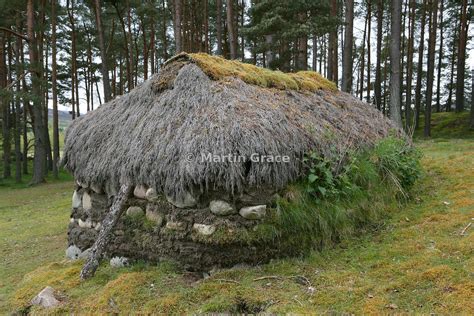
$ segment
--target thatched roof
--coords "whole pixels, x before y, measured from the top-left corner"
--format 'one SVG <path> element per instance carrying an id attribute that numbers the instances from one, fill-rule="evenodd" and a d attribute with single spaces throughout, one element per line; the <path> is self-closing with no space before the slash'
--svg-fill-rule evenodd
<path id="1" fill-rule="evenodd" d="M 232 193 L 240 193 L 244 188 L 261 186 L 281 188 L 301 176 L 303 155 L 312 149 L 328 155 L 333 147 L 368 146 L 380 138 L 387 136 L 395 126 L 377 110 L 347 93 L 337 91 L 334 85 L 315 72 L 302 72 L 295 74 L 286 74 L 203 54 L 181 54 L 166 62 L 160 72 L 128 93 L 75 120 L 66 133 L 63 164 L 80 182 L 105 187 L 116 186 L 120 183 L 143 184 L 172 195 L 194 188 L 202 190 L 217 188 Z M 248 161 L 234 162 L 203 161 L 202 156 L 210 153 L 216 155 L 237 155 L 249 157 L 253 154 L 289 156 L 291 162 L 271 163 L 257 163 Z"/>

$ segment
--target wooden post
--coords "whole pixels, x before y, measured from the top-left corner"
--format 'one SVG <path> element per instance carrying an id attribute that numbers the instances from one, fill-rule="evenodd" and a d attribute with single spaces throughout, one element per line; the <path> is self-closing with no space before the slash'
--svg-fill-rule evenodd
<path id="1" fill-rule="evenodd" d="M 107 247 L 109 240 L 110 234 L 117 223 L 125 208 L 125 205 L 132 190 L 132 186 L 127 184 L 123 184 L 120 189 L 119 193 L 115 196 L 114 201 L 110 209 L 102 223 L 102 226 L 97 239 L 91 249 L 91 253 L 84 266 L 80 274 L 81 281 L 87 279 L 93 276 L 99 265 L 99 261 Z"/>

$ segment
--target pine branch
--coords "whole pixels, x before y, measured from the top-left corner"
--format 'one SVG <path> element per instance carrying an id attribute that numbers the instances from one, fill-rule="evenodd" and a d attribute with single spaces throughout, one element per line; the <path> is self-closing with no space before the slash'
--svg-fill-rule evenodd
<path id="1" fill-rule="evenodd" d="M 0 27 L 0 31 L 4 31 L 4 32 L 12 34 L 23 39 L 28 42 L 29 42 L 29 41 L 28 37 L 15 31 L 8 28 L 2 27 Z"/>

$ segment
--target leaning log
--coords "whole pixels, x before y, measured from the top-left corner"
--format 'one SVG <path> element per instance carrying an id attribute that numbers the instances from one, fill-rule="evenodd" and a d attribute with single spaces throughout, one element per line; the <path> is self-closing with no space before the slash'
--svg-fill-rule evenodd
<path id="1" fill-rule="evenodd" d="M 110 209 L 102 223 L 101 229 L 97 239 L 92 247 L 90 255 L 81 271 L 80 276 L 81 280 L 87 279 L 93 276 L 99 265 L 99 262 L 104 252 L 107 248 L 111 233 L 117 223 L 125 208 L 126 203 L 132 191 L 132 186 L 127 184 L 123 184 L 120 189 L 119 193 L 115 196 L 114 201 Z"/>

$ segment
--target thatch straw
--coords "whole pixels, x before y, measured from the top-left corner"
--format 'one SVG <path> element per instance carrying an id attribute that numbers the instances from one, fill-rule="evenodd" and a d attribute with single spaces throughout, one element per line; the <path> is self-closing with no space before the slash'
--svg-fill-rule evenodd
<path id="1" fill-rule="evenodd" d="M 130 92 L 75 120 L 69 128 L 66 134 L 63 164 L 82 183 L 118 188 L 120 183 L 144 184 L 170 195 L 175 195 L 185 191 L 220 189 L 233 194 L 242 192 L 245 188 L 264 186 L 280 189 L 301 176 L 303 155 L 313 149 L 324 155 L 332 152 L 331 147 L 342 147 L 369 146 L 379 139 L 388 135 L 395 126 L 376 109 L 348 94 L 335 91 L 318 83 L 320 89 L 281 90 L 244 82 L 245 74 L 237 74 L 233 77 L 224 71 L 224 75 L 213 80 L 205 73 L 210 70 L 198 62 L 199 55 L 182 55 L 166 63 L 159 73 Z M 286 155 L 291 158 L 289 163 L 213 162 L 203 162 L 201 155 L 208 153 L 219 155 L 235 154 L 249 157 L 255 153 L 265 155 Z M 304 78 L 320 78 L 317 74 L 311 73 Z"/>

